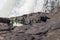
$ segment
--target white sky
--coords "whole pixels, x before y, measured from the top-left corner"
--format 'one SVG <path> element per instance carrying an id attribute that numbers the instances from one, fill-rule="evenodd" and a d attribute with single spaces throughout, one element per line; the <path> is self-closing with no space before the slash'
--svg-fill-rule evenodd
<path id="1" fill-rule="evenodd" d="M 5 17 L 10 18 L 8 17 L 12 15 L 10 15 L 12 10 L 12 9 L 15 4 L 15 0 L 0 0 L 0 17 Z"/>
<path id="2" fill-rule="evenodd" d="M 7 0 L 0 0 L 0 10 L 3 8 L 4 4 L 6 1 Z"/>
<path id="3" fill-rule="evenodd" d="M 17 7 L 14 8 L 14 10 L 13 10 L 14 12 L 12 13 L 10 11 L 12 11 L 11 9 L 8 11 L 9 8 L 11 8 L 11 7 L 9 7 L 11 5 L 11 3 L 13 3 L 13 2 L 11 2 L 12 0 L 10 1 L 10 0 L 0 0 L 0 14 L 2 14 L 2 15 L 0 15 L 1 18 L 2 16 L 9 16 L 7 15 L 9 11 L 11 13 L 9 14 L 12 17 L 12 16 L 19 16 L 20 15 L 20 16 L 25 14 L 29 14 L 30 12 L 39 12 L 39 11 L 42 11 L 42 8 L 43 8 L 43 3 L 44 1 L 43 0 L 38 0 L 36 1 L 36 0 L 22 0 L 20 2 L 22 1 L 24 3 L 22 6 L 19 6 L 19 8 Z M 10 5 L 8 3 L 10 3 Z M 24 1 L 25 1 L 25 4 Z M 36 2 L 38 2 L 36 3 Z M 7 2 L 7 3 L 6 2 Z M 11 3 L 10 3 L 11 2 Z M 6 3 L 6 4 L 5 3 Z M 6 4 L 7 4 L 7 5 Z M 8 8 L 9 7 L 9 8 Z M 7 9 L 6 8 L 7 8 Z M 2 11 L 2 12 L 1 12 Z"/>
<path id="4" fill-rule="evenodd" d="M 18 5 L 21 5 L 22 3 L 22 6 L 15 7 L 13 13 L 17 15 L 18 16 L 16 13 L 18 13 L 20 15 L 28 14 L 32 12 L 38 12 L 43 11 L 43 6 L 44 0 L 36 0 L 38 1 L 34 0 L 25 0 L 25 3 L 24 0 L 23 0 L 19 2 L 23 2 Z"/>
<path id="5" fill-rule="evenodd" d="M 38 0 L 37 2 L 36 9 L 35 7 L 34 12 L 44 11 L 43 10 L 43 8 L 44 0 Z"/>

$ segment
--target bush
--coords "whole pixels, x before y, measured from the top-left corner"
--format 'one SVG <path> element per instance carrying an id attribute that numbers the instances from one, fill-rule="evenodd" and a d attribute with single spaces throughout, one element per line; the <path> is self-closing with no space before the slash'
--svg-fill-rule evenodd
<path id="1" fill-rule="evenodd" d="M 39 19 L 35 22 L 37 23 L 41 23 L 41 20 Z"/>
<path id="2" fill-rule="evenodd" d="M 22 20 L 21 19 L 21 24 L 26 24 L 25 21 L 24 16 Z"/>
<path id="3" fill-rule="evenodd" d="M 34 20 L 30 20 L 29 23 L 29 25 L 32 25 L 33 21 Z"/>

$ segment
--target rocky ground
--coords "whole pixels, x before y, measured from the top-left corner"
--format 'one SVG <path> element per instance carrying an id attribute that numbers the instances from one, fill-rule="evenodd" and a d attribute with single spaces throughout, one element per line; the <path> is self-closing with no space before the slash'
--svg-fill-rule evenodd
<path id="1" fill-rule="evenodd" d="M 58 11 L 59 12 L 54 12 L 54 15 L 52 15 L 53 13 L 48 14 L 50 13 L 45 13 L 39 12 L 33 13 L 26 15 L 22 15 L 24 16 L 17 17 L 17 22 L 25 24 L 23 26 L 15 27 L 13 30 L 12 28 L 10 32 L 8 29 L 10 27 L 6 25 L 8 24 L 0 23 L 0 40 L 60 40 L 60 12 Z M 46 16 L 50 18 L 51 19 L 47 19 L 47 20 L 48 21 L 44 22 L 40 20 L 41 16 Z M 59 7 L 58 9 L 60 10 Z M 3 30 L 2 31 L 2 29 L 3 29 Z"/>

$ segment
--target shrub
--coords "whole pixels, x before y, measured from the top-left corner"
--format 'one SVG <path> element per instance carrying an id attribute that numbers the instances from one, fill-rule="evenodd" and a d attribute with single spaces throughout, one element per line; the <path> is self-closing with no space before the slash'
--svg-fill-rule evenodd
<path id="1" fill-rule="evenodd" d="M 41 23 L 41 20 L 39 19 L 35 22 L 37 23 Z"/>
<path id="2" fill-rule="evenodd" d="M 21 19 L 21 24 L 27 24 L 24 22 L 26 22 L 24 18 L 24 16 L 22 20 Z"/>
<path id="3" fill-rule="evenodd" d="M 29 23 L 29 25 L 32 25 L 33 21 L 34 20 L 30 20 Z"/>

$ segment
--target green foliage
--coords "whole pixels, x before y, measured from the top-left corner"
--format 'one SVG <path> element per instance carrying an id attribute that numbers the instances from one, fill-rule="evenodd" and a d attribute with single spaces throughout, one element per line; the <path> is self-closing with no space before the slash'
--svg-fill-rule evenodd
<path id="1" fill-rule="evenodd" d="M 39 19 L 35 22 L 37 23 L 41 23 L 41 20 Z"/>
<path id="2" fill-rule="evenodd" d="M 32 25 L 33 21 L 34 20 L 30 20 L 29 23 L 29 25 Z"/>
<path id="3" fill-rule="evenodd" d="M 21 19 L 21 24 L 26 24 L 25 21 L 24 16 L 22 20 Z"/>

